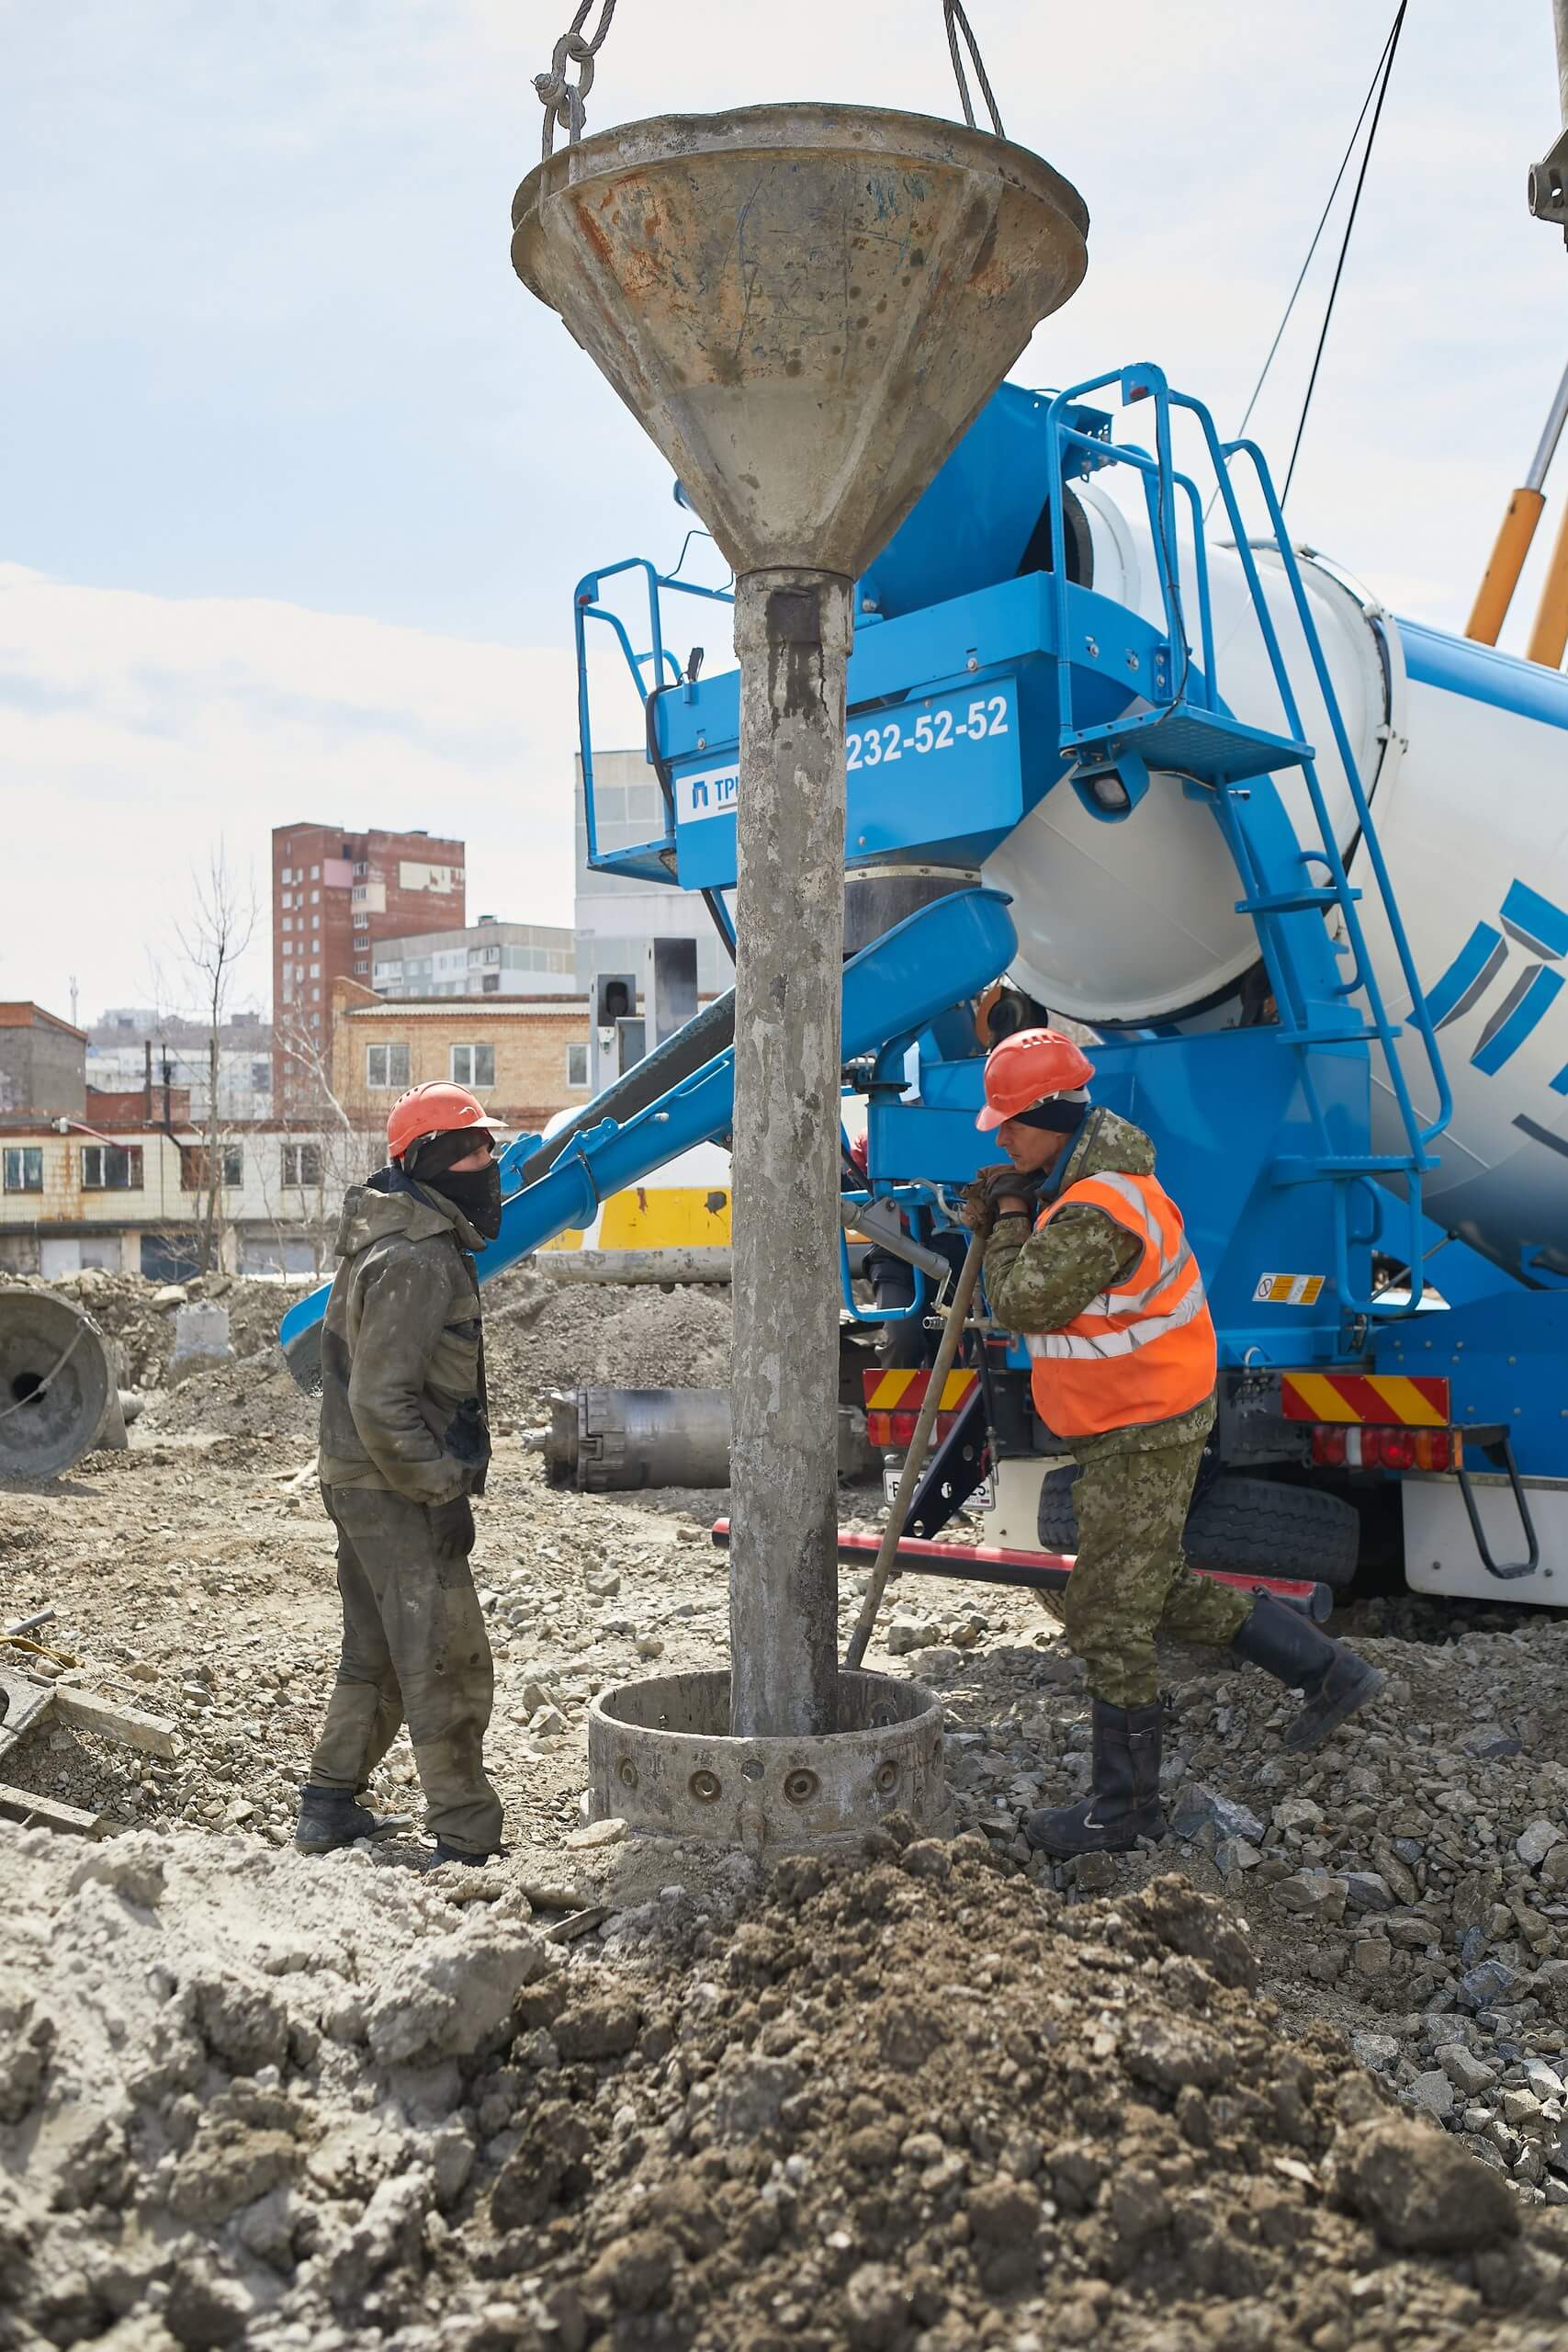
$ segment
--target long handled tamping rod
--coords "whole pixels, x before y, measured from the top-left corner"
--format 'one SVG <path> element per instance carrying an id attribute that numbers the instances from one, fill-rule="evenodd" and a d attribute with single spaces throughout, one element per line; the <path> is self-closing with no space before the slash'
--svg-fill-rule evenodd
<path id="1" fill-rule="evenodd" d="M 985 1237 L 977 1232 L 972 1236 L 946 1315 L 946 1324 L 903 1468 L 897 1497 L 891 1510 L 860 1612 L 846 1652 L 845 1668 L 853 1670 L 861 1666 L 873 1632 L 918 1479 L 924 1465 L 947 1376 L 952 1368 L 964 1332 L 984 1255 Z"/>

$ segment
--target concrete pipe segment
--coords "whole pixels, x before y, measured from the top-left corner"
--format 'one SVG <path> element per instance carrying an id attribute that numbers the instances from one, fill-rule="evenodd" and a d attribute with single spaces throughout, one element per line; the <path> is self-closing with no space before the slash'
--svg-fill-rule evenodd
<path id="1" fill-rule="evenodd" d="M 941 1703 L 923 1686 L 867 1671 L 840 1673 L 837 1691 L 838 1731 L 818 1736 L 731 1736 L 730 1677 L 722 1669 L 657 1678 L 603 1692 L 589 1713 L 590 1794 L 595 1818 L 621 1817 L 634 1832 L 739 1847 L 754 1856 L 854 1844 L 879 1817 L 898 1811 L 930 1834 L 951 1834 L 953 1817 L 944 1779 Z"/>
<path id="2" fill-rule="evenodd" d="M 0 1287 L 0 1476 L 42 1480 L 59 1476 L 96 1446 L 126 1444 L 125 1425 L 119 1410 L 117 1373 L 107 1342 L 91 1317 L 64 1299 L 37 1290 Z"/>

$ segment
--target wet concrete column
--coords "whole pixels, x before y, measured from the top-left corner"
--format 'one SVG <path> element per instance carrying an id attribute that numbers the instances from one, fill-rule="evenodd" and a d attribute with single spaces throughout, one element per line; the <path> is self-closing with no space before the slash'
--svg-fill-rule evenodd
<path id="1" fill-rule="evenodd" d="M 741 668 L 734 1119 L 732 1543 L 730 1555 L 732 1734 L 806 1736 L 835 1729 L 837 1673 L 838 1213 L 843 870 L 845 671 L 852 629 L 851 582 L 833 574 L 778 568 L 740 576 L 736 584 L 735 643 Z"/>

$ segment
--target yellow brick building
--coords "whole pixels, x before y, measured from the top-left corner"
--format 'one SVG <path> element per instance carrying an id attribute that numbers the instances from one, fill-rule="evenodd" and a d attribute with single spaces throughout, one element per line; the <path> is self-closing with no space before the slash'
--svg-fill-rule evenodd
<path id="1" fill-rule="evenodd" d="M 398 1097 L 410 1087 L 439 1080 L 468 1087 L 496 1117 L 523 1131 L 539 1130 L 553 1114 L 589 1100 L 589 1010 L 586 1000 L 563 996 L 388 1001 L 342 978 L 333 989 L 332 1091 L 355 1127 L 379 1127 Z"/>

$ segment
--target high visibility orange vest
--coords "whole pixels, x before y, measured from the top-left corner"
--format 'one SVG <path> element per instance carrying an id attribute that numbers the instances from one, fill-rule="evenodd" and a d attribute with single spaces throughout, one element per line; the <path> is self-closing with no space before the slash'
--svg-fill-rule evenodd
<path id="1" fill-rule="evenodd" d="M 1115 1171 L 1085 1178 L 1072 1184 L 1038 1219 L 1038 1232 L 1067 1205 L 1093 1205 L 1144 1245 L 1138 1261 L 1116 1289 L 1101 1293 L 1059 1331 L 1026 1336 L 1035 1408 L 1047 1428 L 1064 1438 L 1097 1435 L 1120 1428 L 1161 1420 L 1190 1410 L 1209 1396 L 1216 1378 L 1216 1340 L 1200 1272 L 1176 1204 L 1152 1177 Z"/>

